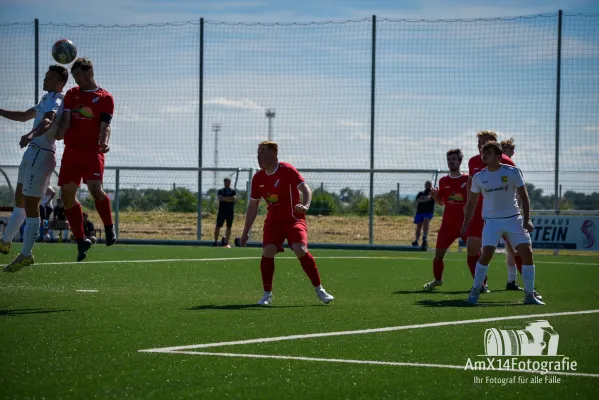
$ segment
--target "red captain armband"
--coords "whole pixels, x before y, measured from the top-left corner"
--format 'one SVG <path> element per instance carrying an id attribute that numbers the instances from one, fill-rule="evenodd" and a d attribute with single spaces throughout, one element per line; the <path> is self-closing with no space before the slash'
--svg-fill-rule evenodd
<path id="1" fill-rule="evenodd" d="M 103 122 L 107 122 L 105 123 L 110 124 L 112 119 L 112 115 L 107 113 L 101 113 L 100 117 L 100 121 Z"/>

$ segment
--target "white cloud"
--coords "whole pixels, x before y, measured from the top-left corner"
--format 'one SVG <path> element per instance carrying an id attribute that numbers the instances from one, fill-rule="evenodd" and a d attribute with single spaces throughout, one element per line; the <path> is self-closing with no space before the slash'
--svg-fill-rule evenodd
<path id="1" fill-rule="evenodd" d="M 205 99 L 203 103 L 206 105 L 216 105 L 228 108 L 249 110 L 258 111 L 262 111 L 266 108 L 259 105 L 255 102 L 249 99 L 244 98 L 238 99 L 234 99 L 219 97 L 206 100 Z"/>

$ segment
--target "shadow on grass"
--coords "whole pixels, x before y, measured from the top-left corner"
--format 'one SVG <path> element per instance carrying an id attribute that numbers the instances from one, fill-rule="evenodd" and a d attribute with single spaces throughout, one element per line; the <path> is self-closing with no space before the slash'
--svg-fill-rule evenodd
<path id="1" fill-rule="evenodd" d="M 475 306 L 469 304 L 465 298 L 463 299 L 455 299 L 433 300 L 428 299 L 426 300 L 419 300 L 414 303 L 416 305 L 426 307 L 495 307 L 516 306 L 523 305 L 523 303 L 503 302 L 480 302 Z"/>
<path id="2" fill-rule="evenodd" d="M 9 309 L 3 310 L 5 309 L 0 309 L 0 316 L 16 316 L 20 315 L 39 314 L 43 314 L 63 312 L 69 312 L 74 310 L 63 309 L 43 308 L 35 309 Z"/>
<path id="3" fill-rule="evenodd" d="M 422 289 L 418 289 L 420 290 L 411 290 L 413 291 L 405 290 L 401 290 L 393 292 L 393 294 L 447 294 L 451 295 L 458 294 L 468 294 L 470 293 L 470 289 L 458 291 L 440 291 L 436 290 L 430 291 L 426 291 Z"/>
<path id="4" fill-rule="evenodd" d="M 324 305 L 299 305 L 277 306 L 276 305 L 262 306 L 255 304 L 242 304 L 220 305 L 203 305 L 187 308 L 184 310 L 191 311 L 214 310 L 255 310 L 277 308 L 275 309 L 292 308 L 318 307 L 323 306 Z"/>

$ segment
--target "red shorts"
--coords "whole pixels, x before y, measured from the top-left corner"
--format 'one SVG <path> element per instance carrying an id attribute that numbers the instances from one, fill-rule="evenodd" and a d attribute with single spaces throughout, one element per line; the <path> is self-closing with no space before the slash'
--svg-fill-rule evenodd
<path id="1" fill-rule="evenodd" d="M 465 241 L 466 237 L 460 237 L 461 222 L 449 222 L 447 223 L 442 223 L 437 237 L 436 246 L 437 249 L 448 249 L 454 241 L 460 238 Z"/>
<path id="2" fill-rule="evenodd" d="M 295 243 L 303 244 L 307 246 L 308 242 L 308 235 L 306 221 L 302 219 L 296 221 L 292 221 L 287 223 L 270 222 L 267 220 L 264 226 L 263 233 L 263 247 L 270 245 L 276 245 L 279 252 L 283 252 L 284 250 L 282 246 L 286 239 L 290 247 Z"/>
<path id="3" fill-rule="evenodd" d="M 84 183 L 91 180 L 103 181 L 105 155 L 102 153 L 98 153 L 96 149 L 88 150 L 89 149 L 74 148 L 66 146 L 61 163 L 58 182 L 58 186 L 62 186 L 70 182 L 73 182 L 80 186 L 82 179 Z"/>
<path id="4" fill-rule="evenodd" d="M 482 233 L 484 225 L 484 221 L 482 215 L 481 209 L 478 206 L 475 211 L 474 215 L 468 227 L 466 235 L 468 237 L 475 237 L 482 238 Z"/>

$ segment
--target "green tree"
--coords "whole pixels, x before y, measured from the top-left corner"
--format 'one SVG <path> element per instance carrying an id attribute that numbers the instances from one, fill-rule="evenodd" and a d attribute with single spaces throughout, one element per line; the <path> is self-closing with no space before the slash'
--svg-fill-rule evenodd
<path id="1" fill-rule="evenodd" d="M 197 196 L 195 195 L 189 190 L 185 188 L 177 188 L 171 192 L 172 194 L 168 204 L 168 210 L 175 212 L 184 212 L 189 213 L 197 211 Z"/>

